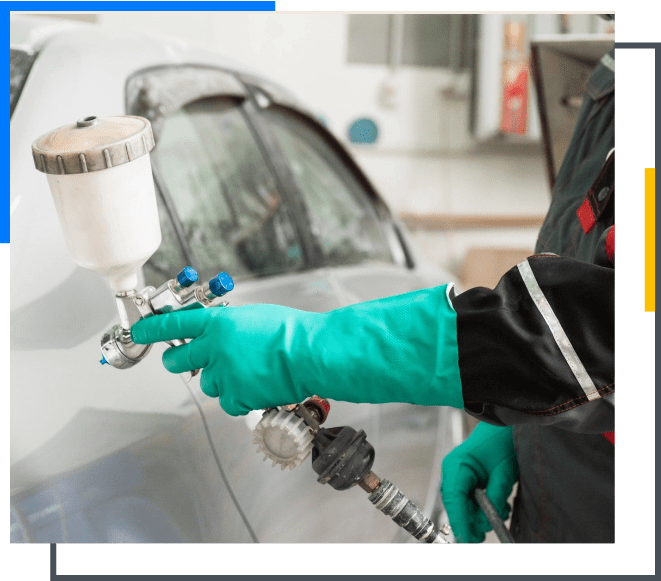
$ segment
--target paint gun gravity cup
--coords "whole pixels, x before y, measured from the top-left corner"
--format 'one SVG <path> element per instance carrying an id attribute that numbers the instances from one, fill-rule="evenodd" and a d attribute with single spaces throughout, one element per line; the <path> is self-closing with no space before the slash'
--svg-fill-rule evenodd
<path id="1" fill-rule="evenodd" d="M 32 153 L 36 169 L 46 174 L 68 248 L 75 263 L 105 277 L 114 291 L 121 322 L 103 335 L 101 341 L 101 363 L 120 369 L 130 368 L 147 356 L 152 345 L 137 345 L 131 340 L 130 328 L 140 319 L 177 310 L 196 304 L 205 308 L 226 305 L 220 298 L 235 286 L 229 274 L 221 273 L 206 283 L 195 285 L 198 279 L 197 271 L 188 266 L 157 288 L 149 286 L 141 291 L 137 290 L 139 270 L 158 248 L 161 242 L 161 231 L 149 154 L 155 144 L 150 122 L 142 117 L 132 116 L 98 118 L 91 115 L 42 135 L 32 144 Z M 183 344 L 186 340 L 174 340 L 171 345 Z"/>
<path id="2" fill-rule="evenodd" d="M 137 272 L 160 246 L 161 234 L 149 153 L 154 146 L 154 138 L 149 120 L 134 116 L 98 118 L 93 116 L 81 119 L 74 124 L 61 127 L 43 135 L 32 144 L 32 152 L 36 169 L 46 173 L 53 198 L 71 256 L 76 263 L 105 277 L 116 292 L 134 289 L 138 285 Z"/>

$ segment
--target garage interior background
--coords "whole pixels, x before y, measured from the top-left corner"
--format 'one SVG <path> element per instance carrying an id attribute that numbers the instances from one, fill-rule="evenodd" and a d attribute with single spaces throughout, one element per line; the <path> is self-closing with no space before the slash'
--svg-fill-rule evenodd
<path id="1" fill-rule="evenodd" d="M 419 253 L 458 276 L 465 288 L 477 285 L 493 287 L 501 275 L 534 249 L 537 232 L 551 200 L 534 84 L 530 72 L 530 40 L 541 35 L 568 34 L 581 36 L 614 33 L 614 25 L 593 14 L 489 14 L 483 15 L 427 14 L 304 14 L 133 12 L 127 21 L 126 14 L 109 12 L 96 14 L 59 14 L 60 17 L 168 36 L 196 47 L 218 51 L 288 88 L 323 119 L 328 128 L 347 146 L 393 210 L 408 227 Z M 374 121 L 377 138 L 371 143 L 351 141 L 351 125 L 362 119 Z M 566 107 L 575 109 L 581 104 L 569 101 Z M 366 137 L 363 129 L 357 139 Z"/>

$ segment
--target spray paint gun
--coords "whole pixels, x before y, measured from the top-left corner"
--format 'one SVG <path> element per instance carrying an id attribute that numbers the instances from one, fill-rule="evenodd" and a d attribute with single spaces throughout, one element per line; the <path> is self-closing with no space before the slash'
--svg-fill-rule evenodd
<path id="1" fill-rule="evenodd" d="M 161 232 L 149 154 L 155 144 L 150 122 L 142 117 L 126 116 L 101 118 L 90 116 L 44 134 L 32 143 L 32 153 L 36 169 L 46 174 L 68 248 L 75 263 L 107 278 L 114 292 L 121 322 L 103 335 L 101 342 L 102 362 L 122 370 L 131 367 L 147 356 L 151 346 L 133 344 L 130 334 L 130 327 L 140 319 L 196 305 L 207 307 L 226 305 L 220 298 L 235 286 L 229 274 L 221 273 L 202 285 L 194 285 L 199 277 L 193 268 L 187 266 L 175 277 L 157 288 L 149 287 L 137 292 L 138 271 L 160 246 Z M 176 340 L 171 345 L 184 343 Z"/>

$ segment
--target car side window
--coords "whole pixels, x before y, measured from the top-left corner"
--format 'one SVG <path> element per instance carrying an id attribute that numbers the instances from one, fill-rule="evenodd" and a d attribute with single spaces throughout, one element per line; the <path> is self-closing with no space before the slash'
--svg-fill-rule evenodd
<path id="1" fill-rule="evenodd" d="M 283 109 L 273 107 L 264 111 L 268 123 L 287 159 L 309 211 L 313 232 L 319 238 L 326 263 L 333 265 L 352 264 L 367 260 L 393 261 L 387 241 L 375 210 L 362 186 L 349 170 L 341 158 L 319 133 L 297 117 Z"/>
<path id="2" fill-rule="evenodd" d="M 275 181 L 249 128 L 236 100 L 228 98 L 212 98 L 190 103 L 179 109 L 164 120 L 155 148 L 152 152 L 154 167 L 173 204 L 186 236 L 201 279 L 206 279 L 224 270 L 236 278 L 277 274 L 303 267 L 303 257 L 293 222 L 277 190 Z"/>

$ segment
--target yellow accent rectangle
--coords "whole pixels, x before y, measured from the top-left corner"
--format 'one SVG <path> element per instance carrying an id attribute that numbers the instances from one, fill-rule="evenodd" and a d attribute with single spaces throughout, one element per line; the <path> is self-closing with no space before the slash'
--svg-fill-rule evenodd
<path id="1" fill-rule="evenodd" d="M 651 312 L 655 312 L 655 168 L 646 168 L 645 171 L 645 311 Z"/>

